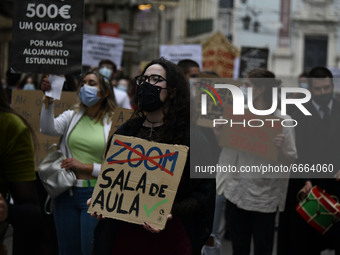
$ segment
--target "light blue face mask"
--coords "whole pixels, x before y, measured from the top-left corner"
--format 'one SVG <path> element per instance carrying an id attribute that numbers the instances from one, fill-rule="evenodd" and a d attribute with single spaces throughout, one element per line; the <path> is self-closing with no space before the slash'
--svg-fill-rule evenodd
<path id="1" fill-rule="evenodd" d="M 100 75 L 101 74 L 108 79 L 110 79 L 112 74 L 112 70 L 104 66 L 103 68 L 102 66 L 99 70 Z"/>
<path id="2" fill-rule="evenodd" d="M 35 90 L 35 86 L 32 84 L 28 83 L 24 85 L 22 89 L 23 90 Z"/>
<path id="3" fill-rule="evenodd" d="M 122 84 L 118 84 L 117 86 L 117 90 L 118 89 L 122 91 L 127 92 L 127 87 L 126 86 Z"/>
<path id="4" fill-rule="evenodd" d="M 80 89 L 79 94 L 80 95 L 78 95 L 82 103 L 87 106 L 90 107 L 94 105 L 98 102 L 100 98 L 97 95 L 98 91 L 99 91 L 97 87 L 90 86 L 86 84 Z"/>
<path id="5" fill-rule="evenodd" d="M 299 84 L 299 85 L 301 88 L 308 89 L 308 84 L 306 82 L 302 82 L 300 83 Z"/>

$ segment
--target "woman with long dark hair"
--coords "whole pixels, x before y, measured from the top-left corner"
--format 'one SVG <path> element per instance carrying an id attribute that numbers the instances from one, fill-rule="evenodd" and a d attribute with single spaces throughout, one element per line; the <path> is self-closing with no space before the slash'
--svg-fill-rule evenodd
<path id="1" fill-rule="evenodd" d="M 165 228 L 161 231 L 146 223 L 142 226 L 108 218 L 100 220 L 96 228 L 93 254 L 180 254 L 184 255 L 199 254 L 211 231 L 215 197 L 215 179 L 190 179 L 189 159 L 187 161 L 172 209 Z M 160 57 L 147 65 L 141 75 L 135 78 L 138 86 L 138 106 L 131 119 L 122 125 L 115 133 L 123 135 L 137 137 L 156 142 L 171 144 L 180 144 L 190 146 L 190 101 L 189 89 L 186 79 L 177 65 Z"/>

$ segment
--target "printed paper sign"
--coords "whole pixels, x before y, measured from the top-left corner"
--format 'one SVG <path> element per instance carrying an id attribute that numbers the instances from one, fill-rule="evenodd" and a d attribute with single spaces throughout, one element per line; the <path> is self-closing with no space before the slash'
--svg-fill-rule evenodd
<path id="1" fill-rule="evenodd" d="M 161 45 L 160 48 L 160 56 L 165 58 L 177 64 L 180 60 L 186 59 L 190 59 L 196 61 L 199 65 L 201 69 L 202 67 L 202 46 L 198 44 L 185 44 L 183 45 Z"/>
<path id="2" fill-rule="evenodd" d="M 256 68 L 260 68 L 267 69 L 268 62 L 269 50 L 268 48 L 262 48 L 246 47 L 242 47 L 241 50 L 240 62 L 240 66 L 239 77 L 242 78 L 246 77 L 248 72 Z"/>
<path id="3" fill-rule="evenodd" d="M 137 138 L 118 135 L 114 135 L 110 145 L 110 148 L 102 165 L 101 171 L 91 199 L 91 203 L 88 210 L 89 213 L 94 213 L 101 214 L 106 217 L 117 219 L 133 223 L 140 224 L 147 222 L 152 226 L 159 229 L 164 229 L 167 220 L 167 216 L 171 211 L 173 203 L 187 158 L 188 147 L 180 145 L 172 145 L 152 142 Z"/>
<path id="4" fill-rule="evenodd" d="M 51 90 L 45 92 L 45 95 L 55 99 L 60 100 L 61 95 L 64 82 L 65 82 L 65 77 L 58 76 L 54 75 L 50 75 L 49 74 L 48 79 L 51 85 Z"/>
<path id="5" fill-rule="evenodd" d="M 115 63 L 118 69 L 120 69 L 124 44 L 124 40 L 120 38 L 116 38 L 108 36 L 90 35 L 84 33 L 83 46 L 83 59 L 82 64 L 85 66 L 98 67 L 99 62 L 104 59 L 108 59 Z"/>
<path id="6" fill-rule="evenodd" d="M 84 4 L 83 0 L 14 0 L 13 30 L 13 36 L 11 52 L 11 67 L 14 72 L 25 72 L 55 74 L 81 74 L 81 68 L 82 49 L 83 27 L 83 14 Z"/>

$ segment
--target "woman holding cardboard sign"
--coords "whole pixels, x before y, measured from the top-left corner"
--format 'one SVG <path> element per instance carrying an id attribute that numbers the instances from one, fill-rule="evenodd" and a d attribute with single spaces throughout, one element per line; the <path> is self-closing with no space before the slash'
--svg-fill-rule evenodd
<path id="1" fill-rule="evenodd" d="M 253 238 L 254 248 L 254 254 L 263 255 L 268 255 L 272 254 L 274 235 L 275 219 L 277 210 L 282 211 L 284 208 L 289 176 L 287 173 L 257 171 L 249 171 L 253 169 L 260 169 L 263 165 L 263 171 L 265 166 L 274 168 L 275 166 L 293 163 L 296 157 L 295 139 L 293 127 L 283 127 L 279 133 L 274 136 L 273 140 L 268 139 L 268 135 L 269 131 L 264 132 L 264 127 L 247 127 L 240 130 L 238 134 L 241 138 L 248 138 L 246 134 L 254 134 L 269 142 L 263 146 L 270 144 L 275 146 L 278 153 L 277 162 L 270 160 L 263 155 L 262 156 L 234 147 L 223 147 L 219 160 L 219 165 L 230 165 L 236 168 L 234 173 L 217 173 L 216 179 L 217 181 L 218 193 L 224 195 L 227 200 L 226 210 L 230 224 L 230 232 L 233 250 L 233 254 L 239 254 L 246 255 L 250 254 L 251 239 Z M 245 83 L 243 87 L 245 97 L 249 96 L 248 105 L 252 104 L 253 108 L 260 110 L 266 110 L 271 108 L 273 100 L 272 97 L 272 90 L 280 84 L 273 73 L 267 70 L 261 69 L 255 69 L 249 72 Z M 289 120 L 290 116 L 282 116 L 279 110 L 276 110 L 273 116 Z M 255 119 L 259 119 L 261 116 L 249 115 Z M 272 116 L 265 116 L 272 119 Z M 265 153 L 269 153 L 268 149 Z"/>
<path id="2" fill-rule="evenodd" d="M 106 218 L 99 221 L 95 231 L 94 248 L 94 254 L 183 254 L 199 254 L 211 231 L 215 197 L 215 179 L 190 179 L 189 158 L 186 163 L 173 206 L 164 230 L 159 230 L 146 222 L 142 225 L 128 223 L 123 221 Z M 131 118 L 118 129 L 115 134 L 138 137 L 146 140 L 169 144 L 178 144 L 190 146 L 190 121 L 189 89 L 186 79 L 179 68 L 173 63 L 162 58 L 153 61 L 148 64 L 140 76 L 135 78 L 138 85 L 138 107 Z"/>
<path id="3" fill-rule="evenodd" d="M 77 178 L 75 186 L 70 190 L 63 193 L 54 200 L 54 217 L 57 233 L 59 250 L 59 254 L 91 254 L 93 233 L 97 220 L 90 217 L 87 212 L 86 200 L 92 194 L 101 165 L 103 155 L 111 126 L 111 122 L 115 105 L 116 107 L 112 86 L 98 71 L 90 71 L 84 75 L 80 82 L 78 89 L 78 95 L 81 102 L 72 110 L 68 110 L 64 112 L 56 118 L 54 118 L 54 106 L 52 98 L 47 98 L 48 102 L 48 108 L 44 105 L 41 112 L 40 121 L 41 132 L 49 135 L 58 136 L 62 136 L 60 147 L 61 151 L 66 155 L 66 159 L 62 162 L 61 167 L 74 172 Z M 50 89 L 51 84 L 45 79 L 41 86 L 43 91 Z"/>

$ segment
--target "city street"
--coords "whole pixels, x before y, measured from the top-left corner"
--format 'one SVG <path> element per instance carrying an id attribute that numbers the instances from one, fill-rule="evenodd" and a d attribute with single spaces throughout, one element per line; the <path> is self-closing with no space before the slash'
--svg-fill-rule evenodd
<path id="1" fill-rule="evenodd" d="M 333 255 L 340 250 L 340 0 L 14 0 L 3 0 L 0 6 L 0 222 L 10 224 L 4 242 L 8 255 L 13 255 L 13 242 L 20 254 L 44 253 L 58 252 L 68 254 L 102 255 L 103 251 L 132 254 L 149 254 L 180 255 L 174 253 L 197 254 L 209 233 L 215 212 L 216 225 L 220 227 L 221 254 L 201 254 L 206 255 L 226 255 L 254 253 L 252 234 L 255 241 L 256 253 L 275 255 L 308 254 Z M 232 233 L 234 246 L 224 235 L 224 227 Z"/>

